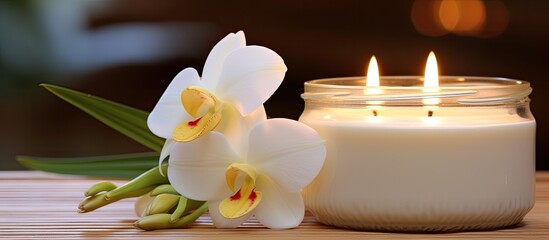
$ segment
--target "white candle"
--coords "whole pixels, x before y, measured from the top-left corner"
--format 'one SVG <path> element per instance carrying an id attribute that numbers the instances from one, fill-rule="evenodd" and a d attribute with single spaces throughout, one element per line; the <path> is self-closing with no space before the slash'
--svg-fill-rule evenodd
<path id="1" fill-rule="evenodd" d="M 310 111 L 299 119 L 318 131 L 325 140 L 328 151 L 326 163 L 320 174 L 310 186 L 304 190 L 307 205 L 321 221 L 331 225 L 356 228 L 395 230 L 445 230 L 449 228 L 483 228 L 498 227 L 518 223 L 534 204 L 534 157 L 535 121 L 524 121 L 500 122 L 505 119 L 485 119 L 481 121 L 495 121 L 488 124 L 464 124 L 442 121 L 436 126 L 421 123 L 423 115 L 404 120 L 386 118 L 375 121 L 345 120 L 336 110 Z M 331 115 L 333 119 L 323 121 L 318 118 L 327 114 Z M 362 114 L 355 109 L 342 114 L 347 115 Z"/>
<path id="2" fill-rule="evenodd" d="M 348 228 L 399 231 L 439 231 L 496 228 L 519 223 L 534 204 L 535 121 L 530 113 L 527 98 L 531 90 L 528 83 L 522 81 L 481 78 L 471 79 L 459 78 L 449 78 L 436 90 L 445 98 L 437 98 L 438 104 L 432 115 L 428 116 L 425 111 L 425 98 L 416 98 L 409 92 L 403 92 L 407 87 L 383 88 L 384 93 L 395 98 L 377 107 L 377 116 L 373 116 L 369 109 L 371 101 L 359 101 L 372 96 L 360 96 L 362 92 L 356 90 L 358 81 L 351 79 L 331 79 L 314 81 L 306 85 L 306 108 L 299 120 L 316 129 L 326 141 L 327 158 L 320 174 L 303 192 L 307 208 L 323 223 Z M 425 94 L 423 88 L 411 87 L 418 95 Z M 399 77 L 388 78 L 387 82 L 403 82 Z M 399 95 L 409 97 L 402 100 Z"/>

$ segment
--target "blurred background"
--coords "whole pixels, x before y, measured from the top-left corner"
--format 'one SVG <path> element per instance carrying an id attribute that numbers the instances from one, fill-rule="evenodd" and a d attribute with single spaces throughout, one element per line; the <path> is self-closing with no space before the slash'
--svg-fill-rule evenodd
<path id="1" fill-rule="evenodd" d="M 194 67 L 200 72 L 209 51 L 215 43 L 230 32 L 245 30 L 248 44 L 267 46 L 283 56 L 288 69 L 285 81 L 273 97 L 265 104 L 269 116 L 297 119 L 303 109 L 303 102 L 298 95 L 303 92 L 303 81 L 319 78 L 364 75 L 369 58 L 375 54 L 379 62 L 382 75 L 422 75 L 429 50 L 436 51 L 441 75 L 471 75 L 506 77 L 530 81 L 533 87 L 532 110 L 537 121 L 537 168 L 549 170 L 549 114 L 544 110 L 549 100 L 549 83 L 544 71 L 549 70 L 549 1 L 471 0 L 398 0 L 330 1 L 326 0 L 258 1 L 105 0 L 101 1 L 71 0 L 3 0 L 0 4 L 0 169 L 23 169 L 15 160 L 15 155 L 26 155 L 60 157 L 102 155 L 148 151 L 147 149 L 102 124 L 39 87 L 38 83 L 51 83 L 75 89 L 150 111 L 172 78 L 185 67 Z"/>

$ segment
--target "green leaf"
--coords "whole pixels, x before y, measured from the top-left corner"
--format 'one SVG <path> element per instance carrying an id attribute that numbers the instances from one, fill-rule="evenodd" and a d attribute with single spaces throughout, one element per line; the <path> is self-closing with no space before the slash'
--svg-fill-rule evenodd
<path id="1" fill-rule="evenodd" d="M 147 122 L 148 113 L 144 111 L 107 100 L 103 98 L 93 96 L 88 94 L 65 88 L 48 84 L 42 84 L 40 85 L 67 102 L 79 108 L 105 124 L 114 129 L 157 152 L 161 151 L 165 139 L 157 137 L 148 129 Z"/>
<path id="2" fill-rule="evenodd" d="M 159 153 L 139 153 L 137 154 L 130 154 L 103 156 L 89 157 L 61 158 L 51 158 L 24 156 L 18 156 L 17 161 L 26 167 L 31 169 L 64 174 L 100 177 L 108 177 L 130 179 L 134 178 L 158 165 Z"/>

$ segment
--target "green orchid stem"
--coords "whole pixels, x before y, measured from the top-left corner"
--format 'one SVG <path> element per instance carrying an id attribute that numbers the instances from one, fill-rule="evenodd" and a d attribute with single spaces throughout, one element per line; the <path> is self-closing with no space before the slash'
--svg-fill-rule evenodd
<path id="1" fill-rule="evenodd" d="M 169 183 L 167 176 L 163 176 L 160 174 L 159 167 L 155 167 L 135 178 L 126 184 L 108 192 L 105 197 L 108 199 L 114 197 L 118 195 L 124 195 L 137 190 L 147 187 L 154 186 L 154 188 L 159 185 Z M 168 165 L 166 164 L 161 166 L 162 168 L 162 172 L 166 172 Z"/>
<path id="2" fill-rule="evenodd" d="M 88 189 L 84 194 L 86 197 L 93 196 L 105 191 L 109 191 L 113 190 L 117 188 L 117 186 L 111 182 L 101 181 L 103 182 L 100 182 L 96 183 L 89 188 Z"/>
<path id="3" fill-rule="evenodd" d="M 149 187 L 141 188 L 123 195 L 116 195 L 112 197 L 108 198 L 106 197 L 107 193 L 101 193 L 101 194 L 89 197 L 82 201 L 79 206 L 79 212 L 83 213 L 92 211 L 96 209 L 104 206 L 118 201 L 125 198 L 138 197 L 142 195 L 146 194 L 152 190 L 156 186 L 151 186 Z"/>
<path id="4" fill-rule="evenodd" d="M 152 191 L 151 190 L 150 196 L 156 196 L 160 194 L 173 194 L 178 195 L 179 193 L 173 188 L 171 184 L 162 184 L 164 185 L 160 185 L 157 187 Z"/>
<path id="5" fill-rule="evenodd" d="M 208 207 L 207 202 L 203 202 L 201 206 L 197 209 L 191 213 L 181 218 L 174 222 L 169 222 L 171 214 L 164 213 L 162 214 L 157 214 L 144 217 L 134 223 L 134 226 L 144 230 L 152 230 L 174 228 L 181 228 L 193 223 L 197 219 L 207 211 Z"/>
<path id="6" fill-rule="evenodd" d="M 161 184 L 169 183 L 167 176 L 163 176 L 160 174 L 159 167 L 155 167 L 135 178 L 122 186 L 112 189 L 113 185 L 103 182 L 95 184 L 87 190 L 85 194 L 88 198 L 84 199 L 79 206 L 79 211 L 83 213 L 92 211 L 96 209 L 109 204 L 125 198 L 138 197 L 151 191 Z M 166 171 L 168 165 L 162 165 L 162 171 Z"/>
<path id="7" fill-rule="evenodd" d="M 177 207 L 171 215 L 170 220 L 169 218 L 170 223 L 172 223 L 176 222 L 186 213 L 192 210 L 194 210 L 198 208 L 206 202 L 193 200 L 192 199 L 188 199 L 185 197 L 181 196 L 179 199 L 179 203 L 178 203 Z"/>

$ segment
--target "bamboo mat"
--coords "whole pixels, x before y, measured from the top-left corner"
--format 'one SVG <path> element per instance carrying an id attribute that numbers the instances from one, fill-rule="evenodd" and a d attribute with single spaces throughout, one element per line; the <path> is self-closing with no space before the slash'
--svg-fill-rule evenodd
<path id="1" fill-rule="evenodd" d="M 98 179 L 77 178 L 30 171 L 0 171 L 0 238 L 9 239 L 96 239 L 100 238 L 117 239 L 276 239 L 280 238 L 295 239 L 341 239 L 356 238 L 379 239 L 425 239 L 464 238 L 487 239 L 503 238 L 508 239 L 549 239 L 549 172 L 537 172 L 537 198 L 535 207 L 525 218 L 522 224 L 511 228 L 491 231 L 433 234 L 407 234 L 366 232 L 338 229 L 322 225 L 316 222 L 313 216 L 307 215 L 300 227 L 290 230 L 272 230 L 264 228 L 257 220 L 249 220 L 244 227 L 231 230 L 215 229 L 208 216 L 201 217 L 193 226 L 184 229 L 149 231 L 143 231 L 132 227 L 137 218 L 134 213 L 132 199 L 121 201 L 92 212 L 83 214 L 77 213 L 77 205 L 83 198 L 83 192 Z"/>

